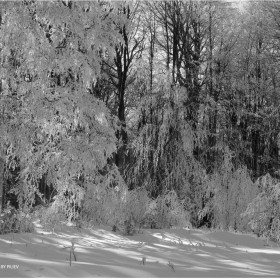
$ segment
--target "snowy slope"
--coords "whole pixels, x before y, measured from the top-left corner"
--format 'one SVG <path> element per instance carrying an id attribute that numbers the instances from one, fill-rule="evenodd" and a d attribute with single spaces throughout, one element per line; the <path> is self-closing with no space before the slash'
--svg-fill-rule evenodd
<path id="1" fill-rule="evenodd" d="M 280 247 L 271 241 L 269 246 L 261 239 L 248 235 L 225 232 L 207 232 L 200 230 L 174 229 L 162 230 L 150 229 L 131 237 L 112 232 L 110 227 L 94 227 L 90 229 L 84 229 L 78 230 L 75 226 L 63 225 L 55 230 L 55 234 L 37 224 L 35 233 L 0 235 L 0 277 L 125 277 L 248 277 L 280 277 Z M 76 262 L 71 256 L 71 267 L 69 261 L 70 249 L 63 247 L 71 246 L 72 241 L 75 245 Z"/>

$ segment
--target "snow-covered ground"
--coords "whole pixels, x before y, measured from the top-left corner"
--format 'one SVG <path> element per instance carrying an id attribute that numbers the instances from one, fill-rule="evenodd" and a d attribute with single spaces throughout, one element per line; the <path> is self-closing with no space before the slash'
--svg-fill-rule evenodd
<path id="1" fill-rule="evenodd" d="M 226 232 L 214 232 L 199 230 L 177 229 L 146 229 L 134 236 L 126 236 L 112 232 L 110 227 L 94 227 L 90 229 L 81 229 L 68 225 L 63 225 L 56 228 L 55 233 L 36 224 L 36 232 L 28 233 L 0 235 L 0 277 L 124 277 L 167 277 L 171 278 L 184 277 L 280 277 L 280 247 L 275 243 L 269 241 L 269 247 L 264 240 L 249 235 Z M 65 247 L 71 246 L 72 241 L 75 245 L 74 251 L 77 257 L 77 262 L 71 256 L 71 267 L 69 261 L 70 249 Z"/>

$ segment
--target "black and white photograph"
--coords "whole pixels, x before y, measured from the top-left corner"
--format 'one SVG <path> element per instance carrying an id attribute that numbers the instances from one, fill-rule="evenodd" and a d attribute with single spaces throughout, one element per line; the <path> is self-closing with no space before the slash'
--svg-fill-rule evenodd
<path id="1" fill-rule="evenodd" d="M 280 279 L 280 0 L 95 0 L 91 1 L 75 0 L 0 0 L 0 278 L 275 278 Z"/>

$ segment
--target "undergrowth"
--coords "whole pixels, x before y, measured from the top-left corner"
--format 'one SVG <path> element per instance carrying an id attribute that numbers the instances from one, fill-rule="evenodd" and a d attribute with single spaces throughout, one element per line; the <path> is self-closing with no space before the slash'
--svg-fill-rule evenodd
<path id="1" fill-rule="evenodd" d="M 259 189 L 259 192 L 257 196 L 248 206 L 246 210 L 242 215 L 248 219 L 253 232 L 260 236 L 276 241 L 280 241 L 280 182 L 267 174 L 257 180 L 257 184 Z"/>
<path id="2" fill-rule="evenodd" d="M 41 206 L 36 209 L 36 217 L 39 218 L 41 224 L 44 225 L 49 225 L 54 233 L 55 231 L 55 227 L 62 221 L 66 220 L 64 213 L 63 213 L 57 208 L 55 203 L 53 203 L 46 207 L 42 206 Z"/>
<path id="3" fill-rule="evenodd" d="M 173 191 L 168 191 L 161 195 L 156 200 L 152 200 L 149 196 L 146 190 L 142 188 L 129 191 L 125 188 L 121 189 L 101 189 L 95 186 L 85 199 L 80 215 L 80 220 L 85 222 L 99 225 L 100 224 L 110 225 L 113 231 L 118 231 L 125 235 L 132 235 L 138 232 L 143 228 L 169 228 L 173 226 L 182 227 L 188 225 L 188 217 L 183 207 L 183 202 L 179 200 L 175 192 Z"/>
<path id="4" fill-rule="evenodd" d="M 8 204 L 6 208 L 1 212 L 0 221 L 0 234 L 14 233 L 25 232 L 32 232 L 34 229 L 33 219 L 33 215 L 28 211 L 18 210 Z"/>

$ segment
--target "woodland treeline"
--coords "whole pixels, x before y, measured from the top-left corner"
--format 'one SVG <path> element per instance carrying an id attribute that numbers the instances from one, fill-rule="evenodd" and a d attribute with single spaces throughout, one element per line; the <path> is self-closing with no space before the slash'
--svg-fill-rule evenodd
<path id="1" fill-rule="evenodd" d="M 127 234 L 133 234 L 138 227 L 204 226 L 228 230 L 251 231 L 278 240 L 280 239 L 279 137 L 280 35 L 280 3 L 276 1 L 174 1 L 31 1 L 1 2 L 0 41 L 1 86 L 0 91 L 1 121 L 0 132 L 2 183 L 2 232 L 27 229 L 35 216 L 53 225 L 62 219 L 76 221 L 80 226 L 86 223 L 107 224 Z M 12 214 L 14 218 L 9 230 L 3 225 Z"/>

